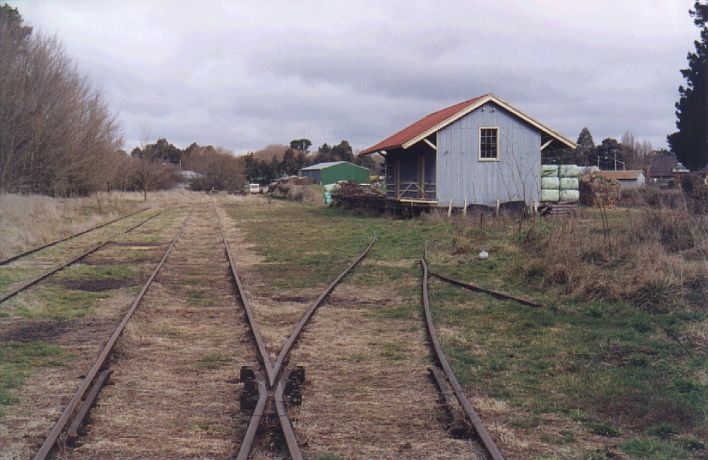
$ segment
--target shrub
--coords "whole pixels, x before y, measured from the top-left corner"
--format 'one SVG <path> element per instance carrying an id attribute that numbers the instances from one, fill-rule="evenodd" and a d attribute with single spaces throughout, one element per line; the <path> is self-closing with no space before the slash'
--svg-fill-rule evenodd
<path id="1" fill-rule="evenodd" d="M 661 313 L 671 311 L 681 305 L 700 304 L 698 298 L 705 289 L 705 264 L 708 258 L 708 215 L 691 213 L 685 203 L 668 208 L 663 200 L 654 207 L 646 205 L 638 209 L 598 210 L 581 208 L 579 215 L 544 221 L 546 227 L 522 244 L 527 257 L 516 270 L 529 281 L 543 287 L 556 289 L 579 300 L 608 301 L 626 301 L 648 312 Z"/>
<path id="2" fill-rule="evenodd" d="M 651 313 L 665 313 L 669 312 L 681 296 L 681 289 L 676 283 L 664 278 L 650 278 L 645 281 L 632 293 L 627 297 L 637 306 Z"/>

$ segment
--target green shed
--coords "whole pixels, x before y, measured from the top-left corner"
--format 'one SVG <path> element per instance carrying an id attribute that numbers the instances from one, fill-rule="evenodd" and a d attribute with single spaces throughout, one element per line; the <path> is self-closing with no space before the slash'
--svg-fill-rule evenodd
<path id="1" fill-rule="evenodd" d="M 298 175 L 301 177 L 309 177 L 316 183 L 323 185 L 333 184 L 339 181 L 346 181 L 361 184 L 369 183 L 369 169 L 344 161 L 338 161 L 336 162 L 324 162 L 300 169 Z"/>

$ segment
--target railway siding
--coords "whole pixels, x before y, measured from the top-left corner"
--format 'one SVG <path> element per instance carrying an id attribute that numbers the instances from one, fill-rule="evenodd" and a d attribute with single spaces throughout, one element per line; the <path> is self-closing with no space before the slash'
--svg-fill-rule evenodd
<path id="1" fill-rule="evenodd" d="M 139 241 L 145 234 L 158 241 L 155 246 L 109 246 L 0 305 L 0 391 L 5 397 L 0 398 L 0 443 L 3 454 L 24 458 L 31 456 L 76 389 L 104 341 L 134 297 L 139 288 L 133 281 L 129 282 L 117 275 L 128 272 L 141 279 L 152 269 L 165 249 L 164 243 L 174 235 L 174 228 L 184 213 L 178 210 L 166 212 L 125 236 L 124 242 Z M 107 285 L 99 286 L 90 284 L 96 282 L 112 281 Z M 70 284 L 80 279 L 84 284 Z"/>
<path id="2" fill-rule="evenodd" d="M 119 341 L 117 352 L 111 364 L 113 385 L 104 388 L 91 415 L 91 420 L 79 442 L 80 446 L 68 456 L 108 456 L 143 457 L 148 456 L 229 458 L 234 452 L 234 441 L 240 437 L 245 426 L 238 405 L 240 388 L 236 380 L 240 366 L 257 364 L 241 309 L 236 302 L 217 221 L 210 206 L 204 205 L 196 208 L 175 248 Z"/>

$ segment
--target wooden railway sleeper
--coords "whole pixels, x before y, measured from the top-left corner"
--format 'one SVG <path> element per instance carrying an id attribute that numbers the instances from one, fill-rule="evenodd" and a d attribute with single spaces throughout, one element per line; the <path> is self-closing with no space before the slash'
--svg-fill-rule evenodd
<path id="1" fill-rule="evenodd" d="M 66 444 L 71 447 L 76 447 L 77 442 L 80 434 L 79 431 L 85 420 L 89 412 L 95 403 L 99 393 L 104 385 L 109 384 L 109 380 L 112 370 L 106 369 L 100 373 L 93 383 L 91 388 L 82 401 L 78 411 L 68 429 L 65 441 Z"/>
<path id="2" fill-rule="evenodd" d="M 455 398 L 454 393 L 442 370 L 437 367 L 428 367 L 429 374 L 435 385 L 438 391 L 439 401 L 441 405 L 445 407 L 445 410 L 448 416 L 448 431 L 453 438 L 462 439 L 475 434 L 473 429 L 469 425 L 460 410 Z"/>
<path id="3" fill-rule="evenodd" d="M 305 370 L 303 366 L 299 366 L 289 370 L 287 380 L 284 389 L 284 393 L 287 397 L 289 402 L 294 405 L 301 405 L 302 401 L 302 386 L 305 381 Z"/>
<path id="4" fill-rule="evenodd" d="M 249 365 L 241 367 L 239 380 L 244 384 L 244 388 L 240 396 L 240 409 L 244 412 L 253 412 L 257 405 L 260 396 L 259 383 L 263 379 L 259 379 L 254 370 Z"/>

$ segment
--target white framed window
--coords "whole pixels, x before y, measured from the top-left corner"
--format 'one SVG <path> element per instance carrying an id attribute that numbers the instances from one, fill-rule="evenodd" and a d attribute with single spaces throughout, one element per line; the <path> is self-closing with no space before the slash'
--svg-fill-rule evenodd
<path id="1" fill-rule="evenodd" d="M 499 128 L 495 127 L 479 127 L 479 161 L 497 161 L 499 158 Z"/>

